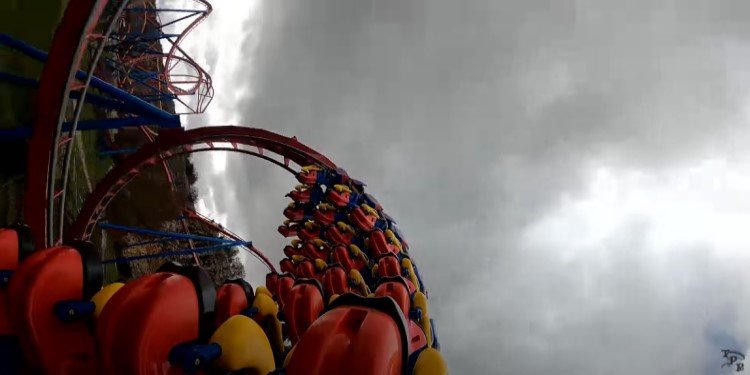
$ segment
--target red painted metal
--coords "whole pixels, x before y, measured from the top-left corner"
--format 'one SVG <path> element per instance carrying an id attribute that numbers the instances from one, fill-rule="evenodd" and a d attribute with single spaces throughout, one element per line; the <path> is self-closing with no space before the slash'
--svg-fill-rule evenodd
<path id="1" fill-rule="evenodd" d="M 178 344 L 197 339 L 199 335 L 199 303 L 195 287 L 189 278 L 178 274 L 167 272 L 159 272 L 154 274 L 147 275 L 126 284 L 108 301 L 97 322 L 97 341 L 102 364 L 102 373 L 121 374 L 178 374 L 177 369 L 171 367 L 168 358 L 170 350 Z"/>
<path id="2" fill-rule="evenodd" d="M 285 300 L 284 308 L 283 309 L 289 338 L 292 344 L 296 344 L 308 328 L 318 317 L 324 308 L 324 304 L 321 286 L 312 280 L 301 279 L 293 286 Z"/>
<path id="3" fill-rule="evenodd" d="M 388 278 L 384 280 L 379 284 L 374 293 L 376 297 L 390 297 L 396 302 L 404 315 L 408 317 L 411 304 L 411 300 L 409 290 L 405 280 L 398 276 L 396 277 Z"/>
<path id="4" fill-rule="evenodd" d="M 394 254 L 390 253 L 386 253 L 378 259 L 378 274 L 382 277 L 390 277 L 401 276 L 402 272 L 400 262 L 398 258 Z"/>
<path id="5" fill-rule="evenodd" d="M 66 300 L 82 300 L 84 291 L 84 263 L 79 252 L 71 247 L 57 247 L 35 252 L 22 263 L 12 278 L 9 287 L 11 314 L 15 329 L 18 334 L 28 363 L 34 366 L 34 370 L 49 374 L 98 374 L 95 341 L 85 320 L 70 322 L 62 322 L 53 312 L 56 303 Z"/>
<path id="6" fill-rule="evenodd" d="M 277 302 L 280 308 L 283 309 L 285 300 L 288 295 L 294 284 L 295 280 L 291 273 L 286 273 L 279 276 L 276 282 L 277 289 L 274 294 Z"/>
<path id="7" fill-rule="evenodd" d="M 20 242 L 16 230 L 3 228 L 0 231 L 0 270 L 14 270 L 18 267 L 20 255 L 19 250 Z M 14 328 L 9 315 L 10 311 L 10 307 L 8 303 L 7 288 L 3 285 L 0 289 L 0 335 L 6 335 L 13 334 Z"/>
<path id="8" fill-rule="evenodd" d="M 171 130 L 163 132 L 155 141 L 144 145 L 135 153 L 130 155 L 108 173 L 97 186 L 84 203 L 82 210 L 68 234 L 69 238 L 88 239 L 92 232 L 96 223 L 113 197 L 118 192 L 141 171 L 161 161 L 158 155 L 167 151 L 175 150 L 169 157 L 192 152 L 196 152 L 194 148 L 187 150 L 179 150 L 182 146 L 201 144 L 209 142 L 234 142 L 245 145 L 260 147 L 286 157 L 300 165 L 319 165 L 331 168 L 336 168 L 335 164 L 324 156 L 294 139 L 261 129 L 232 126 L 219 126 L 215 127 L 204 127 L 186 131 L 180 130 Z"/>
<path id="9" fill-rule="evenodd" d="M 362 269 L 365 265 L 364 261 L 359 258 L 352 258 L 351 254 L 347 248 L 341 245 L 339 245 L 333 248 L 333 261 L 339 264 L 348 272 L 353 269 L 358 270 Z"/>
<path id="10" fill-rule="evenodd" d="M 47 220 L 48 192 L 50 167 L 51 157 L 57 132 L 57 125 L 64 114 L 63 108 L 74 73 L 78 70 L 86 40 L 87 30 L 91 30 L 98 20 L 102 8 L 108 2 L 105 0 L 70 0 L 55 34 L 41 78 L 36 97 L 36 115 L 33 134 L 29 141 L 26 191 L 24 197 L 24 218 L 44 247 L 48 246 Z"/>
<path id="11" fill-rule="evenodd" d="M 246 292 L 240 284 L 234 283 L 226 283 L 217 289 L 217 294 L 215 310 L 215 325 L 217 328 L 228 319 L 233 316 L 239 314 L 244 310 L 248 308 L 252 301 L 248 301 L 248 297 Z"/>
<path id="12" fill-rule="evenodd" d="M 334 265 L 327 268 L 323 276 L 322 282 L 325 292 L 329 297 L 336 294 L 342 294 L 348 292 L 349 289 L 348 284 L 348 278 L 345 270 L 340 265 Z"/>
<path id="13" fill-rule="evenodd" d="M 176 187 L 173 174 L 168 165 L 167 160 L 163 155 L 172 155 L 168 152 L 159 155 L 162 160 L 161 164 L 163 171 L 164 169 L 165 176 L 169 184 L 173 200 L 176 200 Z M 142 126 L 138 129 L 148 142 L 154 142 L 154 134 L 148 126 Z M 186 219 L 180 218 L 180 223 L 184 232 L 189 234 L 189 227 Z M 196 265 L 200 265 L 201 264 L 197 254 L 193 252 L 193 259 Z M 190 248 L 193 249 L 195 248 L 193 240 L 189 238 L 188 243 Z"/>
<path id="14" fill-rule="evenodd" d="M 409 355 L 425 348 L 428 344 L 426 336 L 424 332 L 420 326 L 413 320 L 409 320 L 408 324 L 409 324 L 408 332 L 409 336 Z"/>
<path id="15" fill-rule="evenodd" d="M 342 374 L 383 375 L 393 375 L 402 374 L 403 358 L 407 348 L 403 347 L 399 323 L 386 313 L 373 308 L 362 306 L 340 306 L 326 313 L 315 321 L 308 329 L 295 348 L 285 372 L 290 375 L 337 375 Z"/>
<path id="16" fill-rule="evenodd" d="M 248 242 L 219 224 L 199 213 L 195 211 L 187 209 L 184 209 L 182 213 L 190 219 L 197 220 L 207 225 L 233 240 L 237 241 Z M 270 271 L 275 273 L 276 269 L 273 264 L 262 251 L 258 249 L 254 245 L 245 248 L 253 255 L 264 263 L 268 267 Z"/>

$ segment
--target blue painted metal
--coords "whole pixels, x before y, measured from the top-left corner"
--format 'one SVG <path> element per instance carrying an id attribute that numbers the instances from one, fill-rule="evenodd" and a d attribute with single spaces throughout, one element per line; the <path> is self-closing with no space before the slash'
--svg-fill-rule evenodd
<path id="1" fill-rule="evenodd" d="M 0 81 L 8 82 L 14 85 L 24 86 L 29 87 L 38 87 L 38 81 L 30 78 L 19 76 L 4 72 L 0 71 Z"/>
<path id="2" fill-rule="evenodd" d="M 100 107 L 117 110 L 124 112 L 132 112 L 135 110 L 133 108 L 125 103 L 115 100 L 106 98 L 99 95 L 88 93 L 85 98 L 85 103 L 94 105 Z M 77 91 L 70 91 L 69 97 L 73 99 L 80 100 L 81 96 L 81 93 Z"/>
<path id="3" fill-rule="evenodd" d="M 89 93 L 86 96 L 86 103 L 101 107 L 123 111 L 132 112 L 133 108 L 119 101 L 108 99 L 99 95 Z M 8 82 L 14 85 L 37 88 L 39 84 L 37 80 L 25 77 L 19 76 L 4 72 L 0 72 L 0 81 Z M 76 91 L 71 91 L 69 97 L 73 99 L 79 100 L 81 96 L 80 92 Z"/>
<path id="4" fill-rule="evenodd" d="M 175 346 L 169 353 L 169 361 L 180 365 L 186 374 L 193 374 L 198 373 L 201 368 L 209 367 L 210 363 L 219 358 L 222 353 L 222 349 L 220 345 L 216 343 L 204 344 L 186 343 Z"/>
<path id="5" fill-rule="evenodd" d="M 416 286 L 420 291 L 425 292 L 424 285 L 420 274 L 418 268 L 415 263 L 412 262 L 412 265 L 418 280 L 419 285 L 417 286 Z"/>
<path id="6" fill-rule="evenodd" d="M 47 58 L 47 53 L 21 40 L 14 38 L 7 34 L 0 33 L 0 43 L 18 51 L 34 59 L 39 61 L 46 62 Z"/>
<path id="7" fill-rule="evenodd" d="M 241 314 L 251 318 L 255 316 L 255 315 L 259 313 L 259 308 L 254 306 L 251 306 L 241 311 Z"/>
<path id="8" fill-rule="evenodd" d="M 0 270 L 0 287 L 6 287 L 9 282 L 13 274 L 13 270 Z"/>
<path id="9" fill-rule="evenodd" d="M 65 300 L 56 303 L 54 307 L 54 313 L 62 322 L 70 322 L 82 319 L 91 316 L 95 310 L 95 305 L 92 301 L 86 300 Z"/>
<path id="10" fill-rule="evenodd" d="M 107 156 L 112 155 L 135 153 L 138 149 L 136 148 L 124 148 L 122 149 L 118 149 L 100 150 L 99 155 Z"/>
<path id="11" fill-rule="evenodd" d="M 137 256 L 117 258 L 106 260 L 102 262 L 103 264 L 122 263 L 126 263 L 139 260 L 183 256 L 219 251 L 233 247 L 240 246 L 252 246 L 252 242 L 238 241 L 230 241 L 232 242 L 191 249 L 186 249 L 177 251 L 165 252 Z"/>
<path id="12" fill-rule="evenodd" d="M 167 238 L 162 238 L 154 240 L 144 241 L 131 244 L 123 247 L 123 249 L 127 249 L 132 247 L 136 247 L 146 245 L 162 243 L 168 242 L 179 241 L 182 239 L 177 239 L 169 237 Z"/>
<path id="13" fill-rule="evenodd" d="M 124 117 L 120 118 L 113 118 L 79 121 L 77 125 L 77 130 L 81 131 L 90 130 L 98 130 L 117 129 L 129 127 L 135 127 L 147 125 L 156 125 L 157 121 L 150 118 L 142 117 Z M 0 129 L 0 140 L 15 140 L 23 138 L 27 138 L 31 136 L 32 130 L 32 126 L 19 126 L 19 127 L 8 129 Z M 69 131 L 72 127 L 72 122 L 64 122 L 62 128 L 63 131 Z"/>
<path id="14" fill-rule="evenodd" d="M 151 118 L 154 125 L 170 128 L 177 128 L 181 126 L 179 115 L 173 114 L 165 111 L 143 100 L 96 77 L 91 77 L 91 86 L 96 88 L 110 96 L 127 104 L 131 107 L 133 115 L 134 114 Z M 47 58 L 47 53 L 21 40 L 16 39 L 6 34 L 0 34 L 0 43 L 18 51 L 41 62 L 46 62 Z M 78 80 L 85 80 L 87 77 L 87 73 L 79 70 L 75 75 Z"/>
<path id="15" fill-rule="evenodd" d="M 133 117 L 110 118 L 104 119 L 89 120 L 79 121 L 77 127 L 78 130 L 99 130 L 116 129 L 128 127 L 134 127 L 146 125 L 157 125 L 155 120 L 150 118 L 133 116 Z M 65 122 L 63 125 L 63 131 L 69 131 L 72 126 L 72 122 Z"/>
<path id="16" fill-rule="evenodd" d="M 140 228 L 103 222 L 98 224 L 99 227 L 105 230 L 114 230 L 145 235 L 169 238 L 179 240 L 187 240 L 202 241 L 218 243 L 233 243 L 238 242 L 229 239 L 223 238 L 203 236 L 188 234 Z"/>
<path id="17" fill-rule="evenodd" d="M 435 322 L 434 324 L 434 319 L 430 319 L 430 323 L 431 331 L 433 339 L 433 348 L 440 350 L 440 344 L 437 332 Z"/>
<path id="18" fill-rule="evenodd" d="M 14 335 L 0 335 L 0 374 L 21 374 L 22 360 L 24 358 L 24 354 L 21 348 L 18 337 Z"/>
<path id="19" fill-rule="evenodd" d="M 4 129 L 0 129 L 0 141 L 14 141 L 30 137 L 33 129 L 29 126 L 20 126 L 14 128 Z"/>
<path id="20" fill-rule="evenodd" d="M 202 10 L 188 9 L 178 9 L 162 8 L 140 7 L 130 7 L 125 10 L 130 11 L 153 12 L 173 12 L 192 13 L 196 14 L 201 13 L 206 13 Z"/>
<path id="21" fill-rule="evenodd" d="M 171 34 L 159 32 L 139 33 L 132 32 L 130 33 L 112 33 L 111 36 L 118 36 L 125 37 L 125 42 L 134 41 L 153 41 L 166 38 L 174 37 L 178 37 L 182 34 Z"/>

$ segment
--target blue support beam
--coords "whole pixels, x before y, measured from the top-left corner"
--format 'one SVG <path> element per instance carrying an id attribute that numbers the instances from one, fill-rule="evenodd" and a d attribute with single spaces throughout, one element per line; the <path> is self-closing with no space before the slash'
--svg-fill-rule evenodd
<path id="1" fill-rule="evenodd" d="M 123 250 L 125 249 L 147 245 L 163 243 L 176 241 L 180 241 L 180 239 L 168 238 L 160 238 L 160 239 L 145 241 L 135 243 L 127 245 L 122 248 Z"/>
<path id="2" fill-rule="evenodd" d="M 237 242 L 232 240 L 224 238 L 201 236 L 181 233 L 156 230 L 106 223 L 99 223 L 98 226 L 103 229 L 108 230 L 114 230 L 145 235 L 168 238 L 179 240 L 190 240 L 211 242 L 218 243 L 232 243 Z"/>
<path id="3" fill-rule="evenodd" d="M 186 249 L 177 251 L 165 252 L 137 256 L 117 258 L 106 260 L 102 262 L 103 264 L 124 263 L 147 259 L 152 259 L 169 257 L 184 256 L 218 251 L 228 249 L 237 246 L 252 246 L 252 242 L 236 241 L 231 241 L 231 242 L 192 249 Z"/>
<path id="4" fill-rule="evenodd" d="M 153 119 L 141 117 L 124 117 L 122 118 L 113 118 L 79 121 L 77 127 L 77 131 L 117 129 L 131 127 L 135 127 L 147 125 L 155 125 L 158 123 Z M 19 127 L 8 129 L 0 129 L 0 140 L 9 141 L 30 137 L 34 128 L 30 126 L 19 126 Z M 69 131 L 72 127 L 72 122 L 64 122 L 62 128 L 63 131 Z"/>
<path id="5" fill-rule="evenodd" d="M 133 108 L 122 102 L 115 100 L 106 98 L 99 95 L 88 93 L 86 96 L 86 103 L 105 108 L 128 112 L 132 112 Z M 37 80 L 4 72 L 0 72 L 0 81 L 7 82 L 14 85 L 34 88 L 38 88 L 39 83 Z M 77 91 L 71 91 L 69 95 L 70 98 L 78 100 L 81 98 L 81 93 Z M 176 96 L 170 96 L 172 99 Z"/>
<path id="6" fill-rule="evenodd" d="M 130 11 L 137 12 L 135 11 L 146 12 L 163 12 L 186 13 L 193 13 L 197 14 L 206 12 L 202 10 L 188 9 L 182 9 L 176 8 L 172 9 L 168 8 L 136 7 L 130 7 L 125 10 Z"/>
<path id="7" fill-rule="evenodd" d="M 114 155 L 125 154 L 134 153 L 139 149 L 135 148 L 125 148 L 121 149 L 116 149 L 100 150 L 99 155 L 109 156 L 110 155 Z"/>
<path id="8" fill-rule="evenodd" d="M 37 88 L 39 82 L 30 78 L 19 76 L 4 72 L 0 71 L 0 81 L 11 83 L 11 84 L 20 86 Z"/>
<path id="9" fill-rule="evenodd" d="M 181 125 L 179 115 L 173 114 L 165 111 L 141 99 L 94 76 L 95 77 L 91 77 L 90 85 L 115 99 L 127 104 L 131 109 L 133 114 L 150 118 L 152 118 L 153 124 L 169 128 L 179 128 Z M 46 62 L 48 56 L 46 52 L 35 47 L 23 41 L 14 38 L 9 35 L 0 33 L 0 44 L 5 45 L 39 61 Z M 78 70 L 75 75 L 77 79 L 84 81 L 88 76 L 86 72 Z"/>

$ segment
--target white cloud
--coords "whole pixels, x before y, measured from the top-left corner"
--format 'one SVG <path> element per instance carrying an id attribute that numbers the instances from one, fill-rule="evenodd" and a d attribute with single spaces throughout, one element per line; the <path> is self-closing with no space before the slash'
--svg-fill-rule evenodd
<path id="1" fill-rule="evenodd" d="M 748 322 L 727 317 L 747 315 L 750 305 L 745 300 L 750 294 L 750 274 L 744 270 L 750 259 L 750 201 L 747 197 L 750 164 L 734 160 L 715 159 L 699 161 L 693 166 L 653 172 L 620 169 L 600 164 L 590 168 L 585 189 L 577 195 L 563 195 L 555 206 L 526 226 L 514 249 L 504 249 L 487 269 L 477 268 L 478 273 L 471 283 L 461 288 L 465 291 L 441 308 L 443 321 L 462 321 L 461 325 L 444 325 L 441 331 L 453 339 L 453 345 L 445 350 L 455 358 L 482 356 L 486 362 L 477 368 L 488 369 L 512 362 L 513 374 L 533 374 L 554 371 L 562 373 L 660 374 L 668 372 L 697 374 L 719 366 L 718 350 L 735 345 L 748 345 L 744 338 L 750 330 Z M 493 348 L 478 347 L 490 333 L 499 335 Z"/>
<path id="2" fill-rule="evenodd" d="M 747 2 L 588 1 L 501 1 L 359 2 L 290 0 L 263 3 L 262 43 L 250 39 L 227 88 L 218 89 L 215 119 L 232 120 L 237 112 L 244 122 L 298 137 L 362 178 L 403 228 L 427 283 L 444 350 L 454 372 L 525 374 L 555 373 L 601 374 L 715 373 L 716 346 L 750 337 L 744 320 L 750 291 L 746 269 L 750 204 L 750 160 L 746 150 L 748 102 L 748 51 Z M 215 207 L 229 214 L 232 226 L 275 245 L 263 250 L 278 257 L 281 241 L 273 227 L 282 221 L 283 195 L 295 183 L 287 178 L 247 168 L 246 161 L 229 157 L 222 173 L 200 183 L 216 187 Z M 221 53 L 208 35 L 201 45 L 215 69 L 230 66 L 237 51 Z M 211 159 L 202 168 L 213 170 Z"/>
<path id="3" fill-rule="evenodd" d="M 252 82 L 239 82 L 235 79 L 240 74 L 244 75 L 253 69 L 253 46 L 259 41 L 262 22 L 261 18 L 262 2 L 258 0 L 235 1 L 231 0 L 211 1 L 214 10 L 209 17 L 193 31 L 183 44 L 184 49 L 197 61 L 201 61 L 212 76 L 216 94 L 207 111 L 207 119 L 202 117 L 196 126 L 204 126 L 206 119 L 211 125 L 236 124 L 239 120 L 238 104 L 240 100 L 252 96 Z M 194 125 L 189 116 L 185 118 L 189 128 Z M 195 2 L 187 1 L 183 6 L 198 6 Z"/>

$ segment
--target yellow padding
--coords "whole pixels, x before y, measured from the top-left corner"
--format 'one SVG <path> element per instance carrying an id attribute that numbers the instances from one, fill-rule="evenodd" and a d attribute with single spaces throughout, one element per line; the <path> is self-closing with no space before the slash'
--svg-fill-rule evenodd
<path id="1" fill-rule="evenodd" d="M 318 171 L 322 169 L 318 166 L 314 165 L 307 165 L 309 166 L 305 166 L 301 167 L 301 171 L 304 172 Z"/>
<path id="2" fill-rule="evenodd" d="M 320 259 L 315 259 L 315 263 L 316 267 L 319 271 L 322 271 L 326 269 L 327 268 L 327 264 L 324 260 Z"/>
<path id="3" fill-rule="evenodd" d="M 448 375 L 448 367 L 443 357 L 440 352 L 433 348 L 427 348 L 420 353 L 415 365 L 412 375 Z"/>
<path id="4" fill-rule="evenodd" d="M 368 287 L 359 271 L 355 269 L 351 269 L 349 275 L 351 280 L 357 288 L 360 295 L 366 296 L 371 293 Z"/>
<path id="5" fill-rule="evenodd" d="M 425 333 L 428 343 L 428 347 L 432 347 L 433 341 L 431 330 L 428 308 L 428 302 L 426 296 L 422 292 L 418 291 L 414 293 L 412 305 L 413 308 L 421 308 L 422 316 L 419 323 Z"/>
<path id="6" fill-rule="evenodd" d="M 417 290 L 421 289 L 420 288 L 419 282 L 414 269 L 412 263 L 409 259 L 405 258 L 403 258 L 401 263 L 402 267 L 403 268 L 408 270 L 409 278 L 414 285 Z"/>
<path id="7" fill-rule="evenodd" d="M 95 308 L 94 315 L 97 319 L 106 304 L 109 300 L 120 288 L 124 286 L 124 283 L 119 282 L 115 282 L 105 286 L 90 299 L 95 304 Z"/>
<path id="8" fill-rule="evenodd" d="M 369 215 L 374 216 L 379 218 L 379 215 L 377 211 L 373 208 L 366 204 L 362 204 L 361 207 L 364 212 Z"/>
<path id="9" fill-rule="evenodd" d="M 395 235 L 393 231 L 389 229 L 386 229 L 385 233 L 384 233 L 386 237 L 393 245 L 397 247 L 399 251 L 403 251 L 403 248 L 401 243 Z"/>
<path id="10" fill-rule="evenodd" d="M 275 370 L 274 355 L 267 337 L 262 328 L 254 320 L 242 315 L 234 315 L 221 325 L 211 337 L 210 342 L 220 344 L 222 351 L 222 356 L 215 362 L 216 366 L 225 371 L 254 370 L 261 375 Z"/>
<path id="11" fill-rule="evenodd" d="M 339 297 L 339 294 L 335 294 L 331 295 L 331 296 L 328 301 L 328 304 L 331 304 L 335 299 Z"/>
<path id="12" fill-rule="evenodd" d="M 262 294 L 264 294 L 271 298 L 273 297 L 270 291 L 264 286 L 258 286 L 256 289 L 255 295 Z"/>
<path id="13" fill-rule="evenodd" d="M 321 211 L 331 211 L 336 209 L 334 206 L 328 203 L 320 203 L 318 206 L 318 210 Z"/>
<path id="14" fill-rule="evenodd" d="M 255 297 L 252 306 L 258 309 L 257 314 L 253 317 L 255 321 L 259 323 L 265 332 L 274 350 L 279 353 L 280 353 L 284 350 L 281 323 L 277 316 L 279 311 L 278 307 L 271 297 L 266 294 L 258 293 Z"/>
<path id="15" fill-rule="evenodd" d="M 369 259 L 365 253 L 361 251 L 361 249 L 356 245 L 353 244 L 349 245 L 349 250 L 351 255 L 356 258 L 359 258 L 365 262 L 365 263 L 369 263 Z"/>
<path id="16" fill-rule="evenodd" d="M 342 221 L 340 221 L 336 223 L 336 225 L 339 230 L 353 234 L 357 234 L 356 233 L 353 227 L 349 225 Z"/>
<path id="17" fill-rule="evenodd" d="M 351 189 L 347 186 L 345 185 L 338 184 L 334 185 L 334 190 L 340 193 L 344 192 L 349 193 L 351 193 Z"/>

